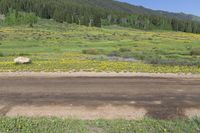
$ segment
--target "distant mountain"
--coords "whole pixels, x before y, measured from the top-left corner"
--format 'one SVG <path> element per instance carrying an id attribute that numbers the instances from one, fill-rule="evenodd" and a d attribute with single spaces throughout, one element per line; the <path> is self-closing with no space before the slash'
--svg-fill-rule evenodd
<path id="1" fill-rule="evenodd" d="M 181 13 L 176 13 L 164 11 L 156 10 L 149 9 L 141 6 L 137 6 L 130 4 L 122 2 L 111 0 L 81 0 L 82 2 L 87 3 L 93 6 L 95 6 L 101 8 L 113 10 L 117 11 L 124 12 L 132 14 L 139 14 L 156 15 L 168 17 L 184 20 L 190 20 L 199 21 L 200 23 L 200 17 L 198 16 L 193 15 L 189 14 Z M 74 0 L 76 1 L 78 0 Z"/>

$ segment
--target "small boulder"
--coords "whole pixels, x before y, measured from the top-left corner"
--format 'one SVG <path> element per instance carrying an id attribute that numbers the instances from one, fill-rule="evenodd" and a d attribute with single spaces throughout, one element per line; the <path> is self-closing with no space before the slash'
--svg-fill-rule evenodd
<path id="1" fill-rule="evenodd" d="M 19 57 L 15 59 L 14 58 L 14 62 L 17 64 L 27 64 L 31 63 L 31 59 L 26 57 Z"/>

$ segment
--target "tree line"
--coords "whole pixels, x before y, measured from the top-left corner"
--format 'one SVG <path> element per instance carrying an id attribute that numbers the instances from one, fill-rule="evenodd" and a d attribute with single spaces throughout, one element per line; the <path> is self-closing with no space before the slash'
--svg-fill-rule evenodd
<path id="1" fill-rule="evenodd" d="M 59 22 L 63 22 L 74 23 L 81 25 L 101 27 L 103 25 L 110 25 L 115 24 L 123 26 L 136 28 L 146 30 L 152 30 L 156 29 L 167 30 L 179 31 L 195 33 L 200 33 L 200 23 L 195 21 L 187 20 L 182 20 L 170 17 L 168 17 L 146 14 L 134 14 L 111 10 L 103 8 L 92 6 L 86 2 L 82 2 L 79 0 L 0 0 L 0 12 L 3 14 L 7 14 L 11 8 L 18 11 L 33 12 L 38 16 L 44 18 L 53 19 Z"/>

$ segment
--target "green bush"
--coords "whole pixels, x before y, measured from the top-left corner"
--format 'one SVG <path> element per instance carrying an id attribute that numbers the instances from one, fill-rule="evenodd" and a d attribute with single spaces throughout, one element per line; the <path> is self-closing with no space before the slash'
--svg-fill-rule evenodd
<path id="1" fill-rule="evenodd" d="M 17 12 L 19 11 L 13 10 L 10 9 L 8 14 L 7 14 L 5 19 L 4 22 L 5 25 L 10 25 L 8 26 L 14 25 L 29 24 L 31 26 L 35 23 L 37 23 L 38 19 L 38 17 L 33 13 Z"/>

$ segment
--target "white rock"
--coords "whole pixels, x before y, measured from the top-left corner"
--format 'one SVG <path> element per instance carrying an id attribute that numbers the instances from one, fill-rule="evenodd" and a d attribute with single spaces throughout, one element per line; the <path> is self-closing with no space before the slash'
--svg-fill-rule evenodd
<path id="1" fill-rule="evenodd" d="M 26 57 L 19 57 L 15 59 L 14 58 L 14 62 L 17 64 L 26 64 L 31 63 L 31 59 Z"/>

